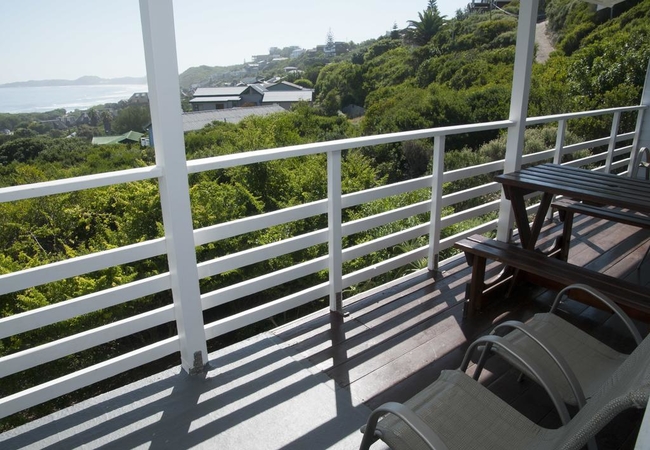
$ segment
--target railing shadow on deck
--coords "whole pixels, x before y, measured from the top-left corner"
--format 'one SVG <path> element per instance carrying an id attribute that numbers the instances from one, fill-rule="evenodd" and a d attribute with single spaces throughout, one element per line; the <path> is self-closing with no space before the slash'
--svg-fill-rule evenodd
<path id="1" fill-rule="evenodd" d="M 369 411 L 350 397 L 349 391 L 336 388 L 325 375 L 310 371 L 279 346 L 281 342 L 273 336 L 262 335 L 237 345 L 230 351 L 211 356 L 210 361 L 212 368 L 204 378 L 189 376 L 178 367 L 82 403 L 8 432 L 0 437 L 0 446 L 4 449 L 23 448 L 69 448 L 83 446 L 90 448 L 133 448 L 146 445 L 150 448 L 190 448 L 201 444 L 224 448 L 259 448 L 260 443 L 269 439 L 278 444 L 275 448 L 304 448 L 307 443 L 316 444 L 318 448 L 334 447 L 351 434 L 354 438 Z"/>

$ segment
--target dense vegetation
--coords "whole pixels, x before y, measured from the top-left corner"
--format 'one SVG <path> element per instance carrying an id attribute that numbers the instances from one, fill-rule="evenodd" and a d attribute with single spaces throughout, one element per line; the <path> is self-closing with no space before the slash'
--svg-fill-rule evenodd
<path id="1" fill-rule="evenodd" d="M 432 0 L 405 31 L 397 30 L 353 48 L 349 54 L 332 62 L 305 58 L 304 83 L 315 84 L 317 106 L 300 105 L 290 112 L 262 118 L 249 118 L 237 124 L 217 123 L 185 136 L 187 158 L 191 159 L 298 144 L 429 127 L 507 119 L 514 53 L 517 1 L 503 13 L 475 14 L 459 10 L 454 18 L 442 18 Z M 611 19 L 608 11 L 596 12 L 593 5 L 571 0 L 546 0 L 545 11 L 558 48 L 545 64 L 535 64 L 530 103 L 531 116 L 632 104 L 639 102 L 650 51 L 650 0 L 628 0 L 616 8 Z M 163 236 L 157 183 L 149 181 L 0 204 L 0 271 L 7 273 Z M 318 155 L 203 173 L 190 177 L 194 227 L 198 228 L 327 197 L 325 156 Z M 96 147 L 81 137 L 63 138 L 39 130 L 36 116 L 1 115 L 11 126 L 33 131 L 0 138 L 0 186 L 10 186 L 154 164 L 154 150 L 119 145 Z M 430 170 L 431 141 L 420 141 L 347 151 L 343 159 L 344 193 L 420 176 Z M 154 258 L 0 296 L 0 314 L 4 317 L 167 271 L 165 258 Z M 172 324 L 107 344 L 4 379 L 0 391 L 4 396 L 176 333 Z M 6 355 L 171 303 L 170 293 L 162 293 L 0 341 L 0 355 Z M 328 226 L 326 217 L 318 216 L 197 248 L 199 262 Z M 506 136 L 492 132 L 448 139 L 445 168 L 454 169 L 503 157 Z M 203 293 L 325 254 L 326 246 L 318 246 L 202 280 Z M 205 313 L 210 321 L 328 279 L 326 273 L 318 273 L 289 285 L 276 288 Z M 344 220 L 351 220 L 426 199 L 427 191 L 389 198 L 346 210 Z M 610 130 L 606 119 L 587 119 L 573 122 L 566 142 L 601 136 Z M 348 237 L 343 244 L 347 247 L 428 220 L 426 214 Z M 412 241 L 347 263 L 344 269 L 347 273 L 424 244 Z M 555 129 L 537 128 L 527 132 L 527 153 L 554 146 Z M 361 120 L 351 121 L 337 111 L 349 105 L 362 105 L 367 112 Z M 54 407 L 50 404 L 1 422 L 5 428 Z M 322 301 L 273 319 L 273 323 L 292 318 L 306 310 L 324 305 Z M 142 111 L 130 110 L 125 122 L 143 121 Z M 254 333 L 270 323 L 237 332 L 235 338 Z M 624 116 L 622 128 L 632 130 L 635 116 Z M 228 336 L 211 344 L 215 348 L 233 338 Z M 374 283 L 403 274 L 392 272 Z M 448 191 L 468 186 L 448 184 Z"/>

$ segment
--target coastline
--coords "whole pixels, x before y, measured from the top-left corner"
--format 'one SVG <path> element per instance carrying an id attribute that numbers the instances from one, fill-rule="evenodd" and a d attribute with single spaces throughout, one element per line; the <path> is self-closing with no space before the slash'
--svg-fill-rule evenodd
<path id="1" fill-rule="evenodd" d="M 2 94 L 0 98 L 0 113 L 18 114 L 23 113 L 43 113 L 57 109 L 64 109 L 69 112 L 76 110 L 84 110 L 109 103 L 117 103 L 122 100 L 128 100 L 135 92 L 148 92 L 148 86 L 144 84 L 100 84 L 97 85 L 34 86 L 8 87 L 2 88 Z"/>

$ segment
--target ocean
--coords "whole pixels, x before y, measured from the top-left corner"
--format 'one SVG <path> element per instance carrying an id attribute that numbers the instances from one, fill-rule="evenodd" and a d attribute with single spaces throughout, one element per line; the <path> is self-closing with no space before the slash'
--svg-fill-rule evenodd
<path id="1" fill-rule="evenodd" d="M 71 111 L 78 109 L 84 110 L 96 105 L 108 103 L 116 103 L 120 101 L 129 99 L 134 92 L 147 92 L 147 85 L 75 85 L 73 86 L 18 87 L 0 88 L 0 113 L 43 112 L 61 108 Z"/>

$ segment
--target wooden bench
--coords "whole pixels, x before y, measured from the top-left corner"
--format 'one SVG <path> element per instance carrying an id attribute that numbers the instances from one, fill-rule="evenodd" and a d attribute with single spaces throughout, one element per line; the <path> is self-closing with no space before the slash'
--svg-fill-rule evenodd
<path id="1" fill-rule="evenodd" d="M 591 286 L 607 295 L 633 317 L 647 321 L 650 316 L 650 288 L 612 277 L 608 275 L 570 264 L 562 260 L 547 256 L 539 252 L 526 250 L 515 244 L 510 244 L 486 238 L 480 235 L 475 235 L 455 243 L 455 247 L 464 252 L 467 262 L 472 268 L 472 278 L 467 287 L 464 315 L 470 316 L 483 309 L 487 298 L 509 284 L 516 269 L 521 272 L 517 279 L 524 279 L 557 291 L 571 284 L 582 283 Z M 504 263 L 506 269 L 498 279 L 486 282 L 485 278 L 487 259 Z M 596 305 L 586 295 L 575 292 L 572 298 Z"/>
<path id="2" fill-rule="evenodd" d="M 562 260 L 567 261 L 568 257 L 574 214 L 578 213 L 601 219 L 609 220 L 646 229 L 650 229 L 650 217 L 632 212 L 613 208 L 593 205 L 562 199 L 552 203 L 552 208 L 558 211 L 560 219 L 564 224 L 563 232 L 558 244 L 560 256 Z"/>

